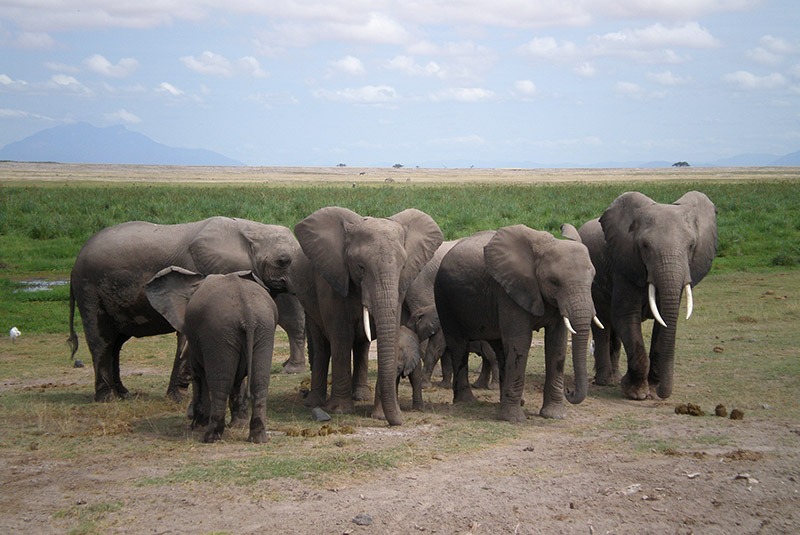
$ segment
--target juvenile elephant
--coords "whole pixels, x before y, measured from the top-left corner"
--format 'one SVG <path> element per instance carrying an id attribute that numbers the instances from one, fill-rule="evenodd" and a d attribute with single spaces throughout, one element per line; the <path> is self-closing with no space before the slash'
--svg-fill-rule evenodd
<path id="1" fill-rule="evenodd" d="M 398 353 L 396 387 L 402 378 L 407 377 L 412 387 L 412 410 L 422 411 L 424 407 L 422 392 L 423 387 L 422 378 L 422 356 L 420 350 L 420 342 L 416 333 L 409 327 L 401 324 L 398 334 Z M 376 399 L 372 414 L 373 418 L 383 418 L 383 409 L 379 399 Z"/>
<path id="2" fill-rule="evenodd" d="M 417 209 L 407 209 L 387 218 L 363 217 L 353 211 L 339 207 L 327 207 L 316 211 L 295 226 L 295 233 L 305 255 L 293 269 L 292 279 L 296 284 L 296 293 L 307 313 L 309 334 L 313 346 L 311 391 L 306 402 L 311 405 L 324 405 L 331 411 L 343 412 L 352 411 L 354 394 L 361 398 L 366 385 L 367 357 L 371 335 L 371 317 L 376 328 L 378 361 L 378 382 L 375 395 L 382 401 L 385 416 L 390 425 L 401 425 L 402 418 L 396 397 L 397 334 L 401 318 L 401 305 L 408 287 L 442 242 L 442 232 L 431 217 Z M 332 361 L 331 397 L 327 398 L 328 361 Z M 353 388 L 353 375 L 361 392 Z M 351 373 L 351 353 L 353 357 L 353 369 Z"/>
<path id="3" fill-rule="evenodd" d="M 595 383 L 605 385 L 620 381 L 624 395 L 632 399 L 647 399 L 653 386 L 659 398 L 668 398 L 672 392 L 676 331 L 682 294 L 687 294 L 687 319 L 692 314 L 693 302 L 691 289 L 699 283 L 710 270 L 717 246 L 716 207 L 705 194 L 692 190 L 672 204 L 660 204 L 638 192 L 627 192 L 615 199 L 601 217 L 585 223 L 577 232 L 589 251 L 597 272 L 593 286 L 593 294 L 600 319 L 609 329 L 605 331 L 594 330 L 595 348 Z M 642 332 L 642 321 L 654 317 L 649 356 L 645 349 Z M 619 360 L 620 340 L 625 349 L 628 364 L 626 375 L 619 380 Z M 574 234 L 574 227 L 565 226 L 564 232 Z"/>
<path id="4" fill-rule="evenodd" d="M 177 330 L 186 336 L 189 360 L 193 378 L 193 425 L 207 425 L 203 438 L 204 443 L 218 441 L 224 432 L 226 411 L 229 398 L 236 402 L 245 377 L 247 377 L 247 398 L 252 404 L 249 440 L 258 443 L 266 442 L 266 407 L 278 312 L 276 305 L 261 281 L 249 271 L 205 276 L 174 266 L 159 271 L 145 286 L 144 292 L 152 306 Z M 242 414 L 241 408 L 232 406 L 231 414 Z"/>
<path id="5" fill-rule="evenodd" d="M 547 232 L 537 231 L 523 225 L 514 225 L 494 231 L 485 231 L 462 240 L 443 258 L 434 286 L 436 303 L 448 351 L 452 355 L 454 371 L 454 402 L 474 400 L 467 377 L 468 344 L 473 341 L 487 341 L 496 354 L 500 372 L 500 419 L 517 422 L 526 420 L 521 405 L 527 361 L 533 330 L 545 329 L 545 358 L 546 372 L 541 417 L 562 419 L 566 413 L 564 398 L 574 404 L 582 402 L 587 392 L 586 356 L 591 322 L 595 316 L 591 295 L 591 285 L 595 273 L 586 247 L 573 241 L 557 239 Z M 572 333 L 572 354 L 575 377 L 575 391 L 566 391 L 563 374 L 568 332 Z"/>
<path id="6" fill-rule="evenodd" d="M 70 296 L 70 341 L 73 357 L 79 346 L 74 327 L 74 311 L 77 304 L 83 324 L 86 341 L 93 360 L 95 375 L 95 401 L 106 401 L 116 397 L 128 397 L 128 391 L 121 381 L 119 357 L 121 347 L 130 338 L 169 333 L 175 329 L 150 304 L 144 293 L 144 285 L 162 269 L 174 265 L 205 275 L 249 270 L 254 272 L 274 295 L 285 291 L 289 285 L 289 267 L 301 253 L 300 246 L 290 230 L 286 227 L 224 217 L 214 217 L 202 221 L 171 225 L 161 225 L 138 221 L 124 223 L 101 230 L 89 239 L 79 253 L 71 273 Z M 187 375 L 181 367 L 180 354 L 178 350 L 167 395 L 180 398 L 179 388 L 182 379 Z"/>

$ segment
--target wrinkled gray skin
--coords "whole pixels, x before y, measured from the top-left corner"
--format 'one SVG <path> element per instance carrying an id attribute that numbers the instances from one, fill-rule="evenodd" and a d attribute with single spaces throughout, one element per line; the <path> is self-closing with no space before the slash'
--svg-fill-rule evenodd
<path id="1" fill-rule="evenodd" d="M 351 412 L 354 408 L 353 397 L 363 398 L 368 390 L 366 383 L 367 359 L 369 343 L 364 331 L 363 308 L 367 309 L 374 327 L 370 332 L 377 337 L 378 379 L 376 393 L 383 405 L 385 417 L 390 425 L 400 425 L 403 419 L 396 398 L 397 333 L 400 326 L 401 306 L 408 287 L 442 242 L 442 235 L 438 226 L 430 216 L 416 209 L 408 209 L 388 218 L 363 217 L 345 208 L 327 207 L 316 211 L 295 226 L 295 233 L 306 257 L 293 268 L 292 280 L 296 282 L 296 294 L 306 311 L 308 331 L 313 351 L 311 391 L 305 402 L 311 406 L 323 406 L 331 412 Z M 327 397 L 328 362 L 332 362 L 331 395 Z"/>
<path id="2" fill-rule="evenodd" d="M 467 377 L 468 342 L 484 340 L 489 343 L 497 356 L 500 372 L 500 404 L 499 419 L 515 422 L 525 421 L 525 416 L 521 406 L 526 368 L 533 330 L 545 329 L 545 358 L 546 372 L 541 417 L 562 419 L 566 414 L 565 398 L 572 403 L 582 403 L 587 391 L 586 357 L 591 322 L 595 314 L 591 296 L 591 286 L 595 271 L 585 246 L 570 240 L 558 240 L 548 233 L 534 230 L 521 224 L 483 232 L 461 240 L 443 259 L 435 283 L 435 299 L 448 350 L 452 356 L 454 371 L 454 402 L 474 400 Z M 568 331 L 564 321 L 566 316 L 577 333 L 572 335 L 572 355 L 575 374 L 575 392 L 566 391 L 563 372 L 566 354 Z"/>
<path id="3" fill-rule="evenodd" d="M 80 312 L 87 344 L 92 356 L 95 373 L 95 401 L 107 401 L 117 397 L 127 398 L 128 392 L 120 378 L 119 352 L 129 338 L 171 333 L 175 329 L 151 306 L 144 293 L 144 285 L 161 269 L 174 265 L 205 275 L 210 274 L 252 270 L 273 294 L 286 291 L 289 284 L 289 267 L 302 252 L 291 231 L 285 227 L 223 217 L 214 217 L 202 221 L 172 225 L 161 225 L 145 222 L 129 222 L 107 228 L 92 236 L 79 252 L 71 274 L 70 299 L 70 341 L 73 357 L 79 344 L 73 325 L 75 303 Z M 178 351 L 173 372 L 172 390 L 167 394 L 180 399 L 176 383 L 185 372 L 180 372 Z"/>
<path id="4" fill-rule="evenodd" d="M 430 387 L 432 374 L 437 363 L 445 354 L 445 343 L 435 305 L 434 292 L 434 281 L 442 259 L 459 240 L 451 240 L 442 243 L 429 262 L 425 265 L 407 291 L 403 306 L 403 317 L 402 322 L 415 332 L 420 341 L 420 351 L 423 356 L 422 384 L 424 388 Z M 499 377 L 499 371 L 494 353 L 488 345 L 481 342 L 470 344 L 470 351 L 480 355 L 484 358 L 480 376 L 473 385 L 474 388 L 496 388 Z M 452 387 L 452 366 L 448 355 L 442 363 L 442 381 L 439 386 Z"/>
<path id="5" fill-rule="evenodd" d="M 205 276 L 173 266 L 160 271 L 145 287 L 145 294 L 151 304 L 175 329 L 184 334 L 187 340 L 187 351 L 193 378 L 193 425 L 207 425 L 203 438 L 204 443 L 220 440 L 224 431 L 228 399 L 238 400 L 243 381 L 247 377 L 247 398 L 252 404 L 249 437 L 250 442 L 262 443 L 268 440 L 266 432 L 266 403 L 268 392 L 278 310 L 268 291 L 251 271 Z M 233 415 L 245 412 L 232 405 L 231 410 Z M 232 421 L 233 426 L 241 422 Z"/>
<path id="6" fill-rule="evenodd" d="M 639 192 L 630 192 L 620 195 L 599 218 L 585 223 L 578 231 L 581 240 L 588 248 L 597 272 L 593 286 L 593 295 L 600 320 L 607 330 L 602 332 L 593 327 L 595 343 L 595 383 L 602 385 L 620 383 L 624 395 L 628 398 L 642 400 L 652 396 L 651 387 L 659 398 L 667 398 L 672 394 L 676 331 L 684 286 L 698 284 L 710 270 L 717 246 L 716 207 L 705 194 L 692 190 L 672 204 L 659 204 Z M 654 321 L 649 354 L 645 351 L 641 322 L 654 317 L 648 304 L 648 287 L 651 283 L 655 286 L 657 307 L 666 327 Z M 620 341 L 628 357 L 627 371 L 620 381 L 619 362 Z M 570 226 L 565 226 L 565 233 L 570 233 Z"/>
<path id="7" fill-rule="evenodd" d="M 420 350 L 420 340 L 414 331 L 405 325 L 401 325 L 398 332 L 397 377 L 395 386 L 399 386 L 401 378 L 408 377 L 412 387 L 412 409 L 421 412 L 424 408 L 422 394 L 422 356 Z M 382 405 L 377 395 L 372 414 L 373 418 L 384 418 Z"/>

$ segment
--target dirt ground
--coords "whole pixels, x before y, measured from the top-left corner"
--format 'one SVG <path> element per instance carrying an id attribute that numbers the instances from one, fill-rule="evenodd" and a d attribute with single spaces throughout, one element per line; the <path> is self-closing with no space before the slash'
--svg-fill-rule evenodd
<path id="1" fill-rule="evenodd" d="M 570 408 L 568 420 L 550 421 L 536 416 L 534 406 L 518 437 L 477 453 L 414 457 L 415 446 L 426 441 L 433 432 L 431 424 L 359 428 L 364 444 L 408 444 L 410 458 L 395 468 L 337 479 L 332 485 L 285 478 L 265 480 L 249 485 L 188 483 L 169 485 L 140 484 L 143 479 L 166 475 L 175 468 L 175 459 L 168 456 L 148 457 L 131 450 L 76 453 L 73 459 L 51 460 L 35 451 L 0 458 L 0 532 L 11 533 L 84 533 L 75 527 L 82 511 L 101 512 L 89 533 L 217 533 L 387 534 L 392 533 L 490 534 L 579 533 L 588 534 L 663 533 L 668 534 L 800 533 L 800 424 L 770 419 L 770 406 L 746 407 L 742 421 L 710 415 L 699 417 L 675 414 L 675 400 L 628 401 L 612 395 L 596 396 L 602 388 L 593 386 L 584 404 Z M 205 458 L 236 459 L 259 455 L 259 447 L 233 441 L 197 446 Z M 679 450 L 650 447 L 679 437 L 681 443 L 701 445 Z M 101 504 L 120 503 L 118 510 L 102 511 Z M 138 441 L 164 440 L 155 435 L 136 437 Z M 540 401 L 540 393 L 526 397 Z"/>

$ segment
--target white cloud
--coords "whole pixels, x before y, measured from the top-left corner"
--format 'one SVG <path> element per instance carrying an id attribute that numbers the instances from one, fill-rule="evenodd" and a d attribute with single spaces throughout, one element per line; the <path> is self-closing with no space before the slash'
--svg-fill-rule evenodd
<path id="1" fill-rule="evenodd" d="M 47 85 L 48 87 L 56 89 L 69 91 L 78 94 L 91 95 L 92 91 L 82 84 L 74 77 L 62 74 L 56 74 L 51 77 Z"/>
<path id="2" fill-rule="evenodd" d="M 466 103 L 472 103 L 490 101 L 496 99 L 496 94 L 490 90 L 482 88 L 448 88 L 435 92 L 430 95 L 430 100 L 434 102 L 450 101 L 454 101 Z"/>
<path id="3" fill-rule="evenodd" d="M 48 121 L 55 121 L 52 118 L 45 116 L 21 110 L 4 108 L 0 108 L 0 118 L 7 119 L 15 119 L 19 118 L 24 119 L 34 119 Z"/>
<path id="4" fill-rule="evenodd" d="M 396 101 L 400 98 L 397 92 L 392 86 L 383 85 L 377 86 L 373 85 L 369 85 L 358 88 L 350 88 L 334 91 L 320 89 L 314 92 L 314 96 L 324 100 L 368 104 L 388 104 Z"/>
<path id="5" fill-rule="evenodd" d="M 773 89 L 783 88 L 786 84 L 786 79 L 779 73 L 774 73 L 764 76 L 758 76 L 747 71 L 740 70 L 732 73 L 726 74 L 723 78 L 725 81 L 735 85 L 742 89 L 748 90 Z"/>
<path id="6" fill-rule="evenodd" d="M 121 78 L 127 77 L 137 69 L 139 64 L 137 60 L 133 58 L 123 58 L 115 65 L 113 64 L 103 56 L 99 54 L 94 54 L 84 60 L 83 64 L 91 71 L 108 77 Z"/>
<path id="7" fill-rule="evenodd" d="M 573 68 L 573 72 L 579 76 L 586 78 L 594 77 L 597 73 L 597 71 L 593 64 L 586 62 L 582 62 Z"/>
<path id="8" fill-rule="evenodd" d="M 17 38 L 16 45 L 22 48 L 29 49 L 49 49 L 53 47 L 55 43 L 54 39 L 48 34 L 44 32 L 22 32 Z"/>
<path id="9" fill-rule="evenodd" d="M 76 74 L 80 72 L 80 68 L 70 65 L 61 63 L 53 62 L 47 62 L 43 65 L 49 70 L 56 72 L 68 73 L 72 74 Z"/>
<path id="10" fill-rule="evenodd" d="M 130 124 L 136 124 L 141 122 L 140 118 L 134 114 L 124 109 L 120 109 L 115 112 L 105 114 L 105 119 L 110 122 L 120 122 Z"/>
<path id="11" fill-rule="evenodd" d="M 7 89 L 17 90 L 21 90 L 27 88 L 28 82 L 21 80 L 16 80 L 12 78 L 5 74 L 0 74 L 0 87 Z"/>
<path id="12" fill-rule="evenodd" d="M 437 76 L 441 77 L 443 73 L 442 69 L 439 64 L 434 61 L 429 61 L 424 65 L 417 63 L 413 57 L 405 55 L 397 55 L 386 63 L 386 67 L 391 70 L 395 70 L 411 76 Z"/>
<path id="13" fill-rule="evenodd" d="M 274 29 L 260 38 L 264 46 L 273 47 L 275 42 L 284 46 L 305 46 L 315 43 L 327 41 L 339 41 L 372 44 L 395 45 L 408 44 L 413 39 L 406 29 L 388 14 L 372 12 L 362 13 L 356 10 L 344 16 L 337 16 L 328 11 L 328 17 L 316 16 L 305 16 L 282 21 L 275 25 Z"/>
<path id="14" fill-rule="evenodd" d="M 574 43 L 570 41 L 558 41 L 552 37 L 542 37 L 533 39 L 521 47 L 520 50 L 523 54 L 542 59 L 553 61 L 571 60 L 579 55 L 579 47 Z"/>
<path id="15" fill-rule="evenodd" d="M 658 84 L 668 86 L 674 86 L 687 84 L 690 79 L 674 75 L 671 71 L 665 71 L 660 73 L 647 73 L 647 79 Z"/>
<path id="16" fill-rule="evenodd" d="M 765 35 L 760 40 L 760 44 L 758 47 L 751 49 L 746 52 L 747 57 L 760 64 L 774 66 L 782 63 L 786 55 L 790 55 L 796 53 L 797 47 L 783 39 L 777 38 L 770 35 Z"/>
<path id="17" fill-rule="evenodd" d="M 281 106 L 290 105 L 295 105 L 300 102 L 296 97 L 287 92 L 283 92 L 279 93 L 259 93 L 251 95 L 246 99 L 262 105 L 270 109 Z"/>
<path id="18" fill-rule="evenodd" d="M 338 60 L 330 62 L 329 66 L 334 70 L 345 74 L 357 76 L 366 74 L 366 70 L 363 63 L 360 59 L 350 55 L 348 55 Z"/>
<path id="19" fill-rule="evenodd" d="M 537 91 L 536 85 L 533 81 L 529 80 L 517 80 L 514 85 L 514 92 L 518 95 L 524 98 L 530 98 L 536 95 Z"/>
<path id="20" fill-rule="evenodd" d="M 262 69 L 257 59 L 251 56 L 245 56 L 233 62 L 224 56 L 210 51 L 205 51 L 198 56 L 185 56 L 180 59 L 188 69 L 198 73 L 213 76 L 228 77 L 232 77 L 237 74 L 246 74 L 254 77 L 261 78 L 266 77 L 267 73 Z"/>
<path id="21" fill-rule="evenodd" d="M 163 82 L 154 90 L 161 93 L 167 93 L 173 96 L 183 96 L 184 92 L 173 85 L 167 82 Z"/>

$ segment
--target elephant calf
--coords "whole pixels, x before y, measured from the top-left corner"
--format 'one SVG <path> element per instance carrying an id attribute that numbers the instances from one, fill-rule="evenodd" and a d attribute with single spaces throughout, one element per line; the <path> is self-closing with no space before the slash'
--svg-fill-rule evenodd
<path id="1" fill-rule="evenodd" d="M 278 316 L 277 307 L 263 283 L 250 271 L 204 276 L 173 265 L 157 273 L 145 287 L 145 293 L 152 306 L 178 331 L 186 335 L 193 380 L 193 426 L 208 424 L 203 437 L 203 442 L 215 442 L 223 435 L 228 398 L 238 399 L 245 375 L 248 379 L 246 396 L 252 403 L 249 440 L 258 443 L 266 442 L 266 403 L 272 363 L 276 325 Z M 240 408 L 231 406 L 231 413 L 238 414 Z"/>

